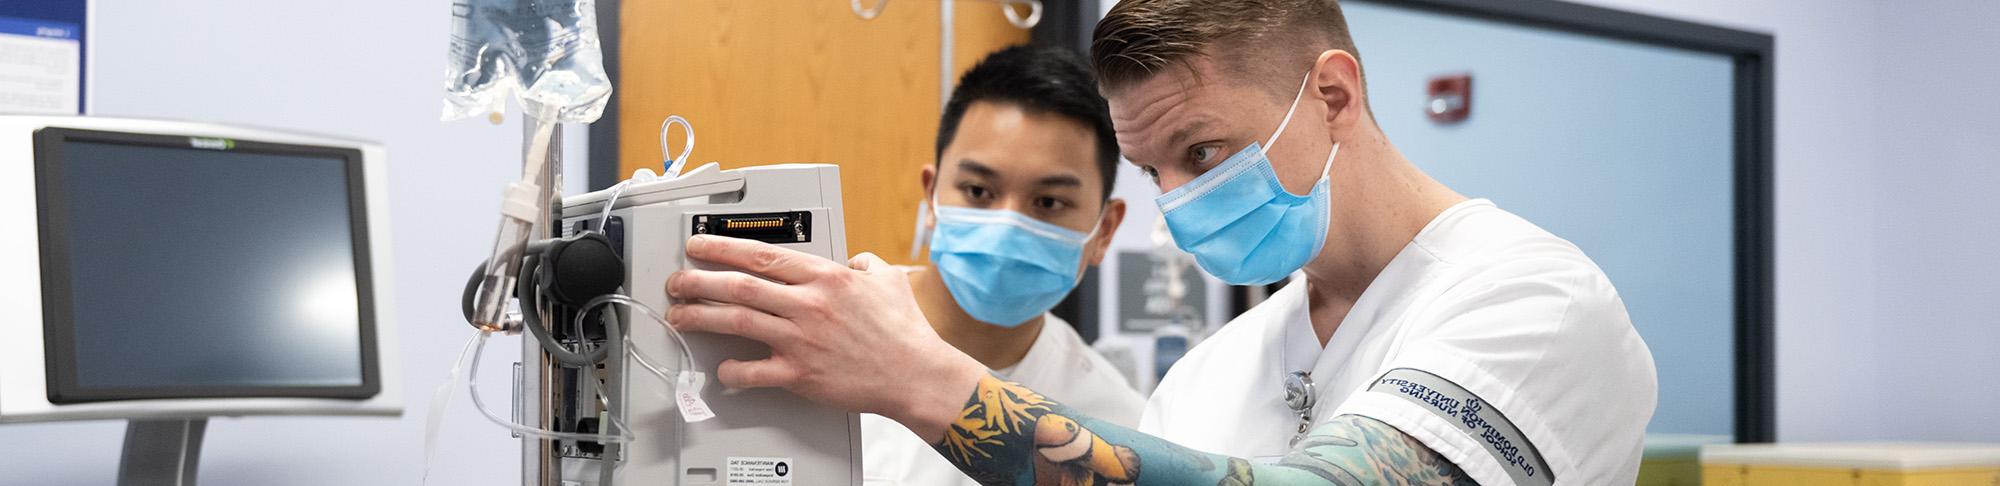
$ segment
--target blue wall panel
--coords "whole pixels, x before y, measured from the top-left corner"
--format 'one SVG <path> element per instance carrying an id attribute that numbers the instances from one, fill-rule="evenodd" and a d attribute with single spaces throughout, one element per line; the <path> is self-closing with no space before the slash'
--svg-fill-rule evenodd
<path id="1" fill-rule="evenodd" d="M 1603 267 L 1624 298 L 1634 322 L 1652 350 L 1659 370 L 1660 401 L 1649 432 L 1728 435 L 1733 428 L 1733 279 L 1732 122 L 1733 66 L 1727 57 L 1373 4 L 1348 2 L 1347 14 L 1367 76 L 1372 109 L 1389 138 L 1415 163 L 1464 195 L 1486 198 L 1577 244 Z M 1433 75 L 1471 73 L 1473 94 L 1470 119 L 1455 125 L 1434 124 L 1425 114 L 1426 85 Z"/>

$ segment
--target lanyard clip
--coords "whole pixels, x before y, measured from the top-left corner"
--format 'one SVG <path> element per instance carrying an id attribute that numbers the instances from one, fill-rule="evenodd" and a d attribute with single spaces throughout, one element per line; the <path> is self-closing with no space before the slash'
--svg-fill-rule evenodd
<path id="1" fill-rule="evenodd" d="M 1311 423 L 1311 414 L 1317 395 L 1314 384 L 1308 372 L 1300 371 L 1294 371 L 1285 375 L 1283 382 L 1285 394 L 1285 403 L 1290 410 L 1298 414 L 1300 421 L 1298 428 L 1290 443 L 1294 445 L 1306 435 Z"/>

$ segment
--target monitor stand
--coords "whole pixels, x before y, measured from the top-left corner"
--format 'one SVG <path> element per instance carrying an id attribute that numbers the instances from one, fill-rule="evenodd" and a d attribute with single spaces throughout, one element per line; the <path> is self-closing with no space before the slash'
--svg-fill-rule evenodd
<path id="1" fill-rule="evenodd" d="M 170 420 L 130 420 L 127 427 L 117 482 L 118 486 L 192 486 L 196 484 L 197 465 L 207 418 Z"/>

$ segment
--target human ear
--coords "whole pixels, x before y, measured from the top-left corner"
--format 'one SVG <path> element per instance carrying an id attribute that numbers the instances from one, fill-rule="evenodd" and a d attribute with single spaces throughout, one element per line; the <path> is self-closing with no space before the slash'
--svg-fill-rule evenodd
<path id="1" fill-rule="evenodd" d="M 1109 244 L 1120 226 L 1126 211 L 1126 204 L 1124 200 L 1117 198 L 1111 198 L 1106 201 L 1103 213 L 1096 225 L 1097 235 L 1092 241 L 1088 242 L 1085 251 L 1085 265 L 1090 266 L 1100 265 L 1104 257 L 1108 252 Z"/>
<path id="2" fill-rule="evenodd" d="M 918 218 L 924 231 L 935 227 L 936 223 L 935 218 L 931 217 L 929 211 L 937 210 L 928 206 L 934 205 L 938 171 L 936 165 L 922 167 L 920 174 L 920 180 L 923 190 L 922 195 L 925 199 L 920 202 Z"/>
<path id="3" fill-rule="evenodd" d="M 924 196 L 928 199 L 934 192 L 937 174 L 937 167 L 934 165 L 923 167 L 920 172 L 920 181 L 923 191 Z"/>
<path id="4" fill-rule="evenodd" d="M 1319 100 L 1324 103 L 1327 110 L 1325 122 L 1331 131 L 1337 131 L 1356 122 L 1365 112 L 1365 88 L 1362 80 L 1359 62 L 1350 52 L 1335 49 L 1322 52 L 1315 63 L 1311 84 Z"/>

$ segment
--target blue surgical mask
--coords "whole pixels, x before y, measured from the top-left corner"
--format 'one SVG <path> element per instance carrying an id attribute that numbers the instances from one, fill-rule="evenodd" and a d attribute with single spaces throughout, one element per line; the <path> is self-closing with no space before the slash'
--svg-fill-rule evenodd
<path id="1" fill-rule="evenodd" d="M 1038 220 L 1013 211 L 933 205 L 936 212 L 936 225 L 930 241 L 930 259 L 958 305 L 976 320 L 1003 327 L 1016 327 L 1056 306 L 1079 282 L 1078 273 L 1084 245 L 1090 235 Z"/>
<path id="2" fill-rule="evenodd" d="M 1276 131 L 1261 146 L 1254 142 L 1209 171 L 1156 199 L 1178 247 L 1194 256 L 1203 270 L 1232 285 L 1262 285 L 1273 283 L 1299 269 L 1322 250 L 1329 225 L 1329 169 L 1339 146 L 1337 142 L 1329 153 L 1319 179 L 1304 196 L 1292 194 L 1281 184 L 1267 153 L 1294 116 L 1305 87 L 1303 80 L 1300 91 Z"/>

